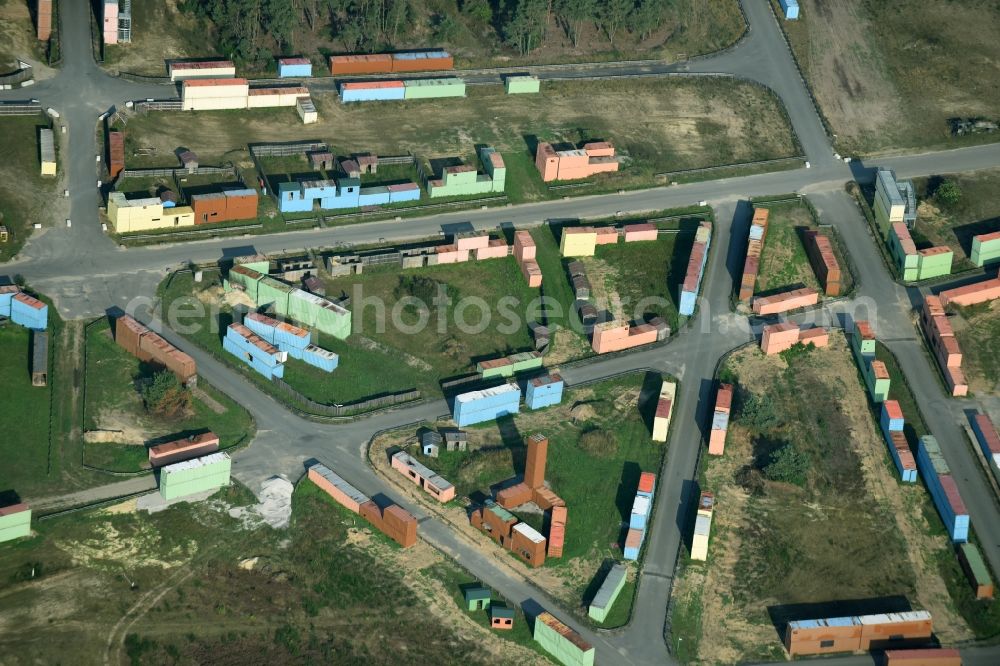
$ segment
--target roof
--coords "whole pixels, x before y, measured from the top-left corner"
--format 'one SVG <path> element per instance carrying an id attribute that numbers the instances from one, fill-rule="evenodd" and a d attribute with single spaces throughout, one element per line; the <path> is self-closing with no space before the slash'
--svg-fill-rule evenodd
<path id="1" fill-rule="evenodd" d="M 887 414 L 890 419 L 903 419 L 903 414 L 900 406 L 897 400 L 888 400 L 883 403 L 883 411 Z"/>
<path id="2" fill-rule="evenodd" d="M 504 606 L 491 604 L 490 609 L 489 608 L 491 617 L 506 618 L 512 619 L 515 617 L 515 613 L 514 609 Z"/>
<path id="3" fill-rule="evenodd" d="M 490 599 L 492 595 L 491 591 L 488 588 L 481 586 L 469 587 L 464 589 L 463 593 L 466 600 L 471 600 Z"/>
<path id="4" fill-rule="evenodd" d="M 640 476 L 638 487 L 638 491 L 650 493 L 653 492 L 655 483 L 656 475 L 650 472 L 643 472 Z"/>
<path id="5" fill-rule="evenodd" d="M 28 504 L 22 502 L 22 503 L 15 504 L 3 507 L 0 507 L 0 516 L 7 516 L 31 510 Z"/>
<path id="6" fill-rule="evenodd" d="M 161 473 L 167 475 L 177 472 L 200 468 L 224 462 L 230 460 L 230 456 L 224 452 L 217 452 L 205 456 L 168 465 L 161 469 Z"/>
<path id="7" fill-rule="evenodd" d="M 512 530 L 518 532 L 534 543 L 543 543 L 545 540 L 544 536 L 532 527 L 522 522 L 513 526 Z"/>
<path id="8" fill-rule="evenodd" d="M 367 496 L 323 464 L 317 463 L 309 467 L 310 471 L 314 471 L 343 492 L 349 497 L 361 504 L 370 500 Z"/>
<path id="9" fill-rule="evenodd" d="M 227 60 L 214 60 L 212 61 L 184 62 L 174 62 L 170 64 L 170 69 L 175 70 L 211 69 L 223 67 L 234 68 L 234 62 Z"/>
<path id="10" fill-rule="evenodd" d="M 516 384 L 507 383 L 499 386 L 481 390 L 474 391 L 458 395 L 455 400 L 462 403 L 472 402 L 483 398 L 514 393 L 520 394 L 520 390 Z"/>
<path id="11" fill-rule="evenodd" d="M 593 607 L 604 609 L 608 607 L 612 600 L 612 595 L 624 579 L 626 575 L 626 568 L 620 564 L 615 564 L 610 570 L 599 588 L 590 605 Z"/>
<path id="12" fill-rule="evenodd" d="M 249 86 L 248 80 L 244 78 L 212 78 L 210 79 L 190 79 L 183 81 L 183 87 L 203 87 L 226 86 L 234 86 L 238 85 Z"/>
<path id="13" fill-rule="evenodd" d="M 593 646 L 584 640 L 579 634 L 557 619 L 550 613 L 546 611 L 542 613 L 535 618 L 535 622 L 541 622 L 564 637 L 579 649 L 585 652 L 593 650 Z"/>
<path id="14" fill-rule="evenodd" d="M 307 65 L 312 63 L 308 58 L 302 57 L 288 57 L 286 58 L 279 58 L 278 63 L 282 65 Z"/>
<path id="15" fill-rule="evenodd" d="M 871 362 L 871 369 L 876 379 L 889 379 L 890 377 L 888 370 L 884 362 L 876 360 Z"/>
<path id="16" fill-rule="evenodd" d="M 517 520 L 515 516 L 500 505 L 489 500 L 484 508 L 484 509 L 493 513 L 504 522 L 508 522 L 513 520 Z"/>
<path id="17" fill-rule="evenodd" d="M 978 548 L 973 543 L 961 543 L 959 547 L 969 567 L 972 572 L 977 584 L 987 585 L 991 583 L 991 578 L 987 567 Z"/>

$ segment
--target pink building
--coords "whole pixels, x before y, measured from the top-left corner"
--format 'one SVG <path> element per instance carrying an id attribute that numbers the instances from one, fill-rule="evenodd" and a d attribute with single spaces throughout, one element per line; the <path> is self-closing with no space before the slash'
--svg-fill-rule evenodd
<path id="1" fill-rule="evenodd" d="M 445 245 L 436 247 L 437 264 L 449 264 L 465 262 L 469 260 L 469 249 L 460 249 L 454 245 Z"/>
<path id="2" fill-rule="evenodd" d="M 788 323 L 781 323 L 767 326 L 763 330 L 761 341 L 761 348 L 764 353 L 768 355 L 778 353 L 788 349 L 795 345 L 799 340 L 800 328 L 796 324 Z"/>
<path id="3" fill-rule="evenodd" d="M 817 304 L 819 299 L 819 292 L 811 288 L 802 288 L 767 297 L 755 298 L 753 302 L 753 312 L 758 315 L 768 315 L 781 313 Z"/>
<path id="4" fill-rule="evenodd" d="M 633 326 L 623 320 L 616 320 L 599 324 L 594 327 L 592 338 L 592 347 L 596 354 L 600 354 L 623 350 L 657 341 L 657 332 L 655 327 L 648 324 Z"/>
<path id="5" fill-rule="evenodd" d="M 943 305 L 950 305 L 967 306 L 994 300 L 1000 298 L 1000 275 L 996 278 L 941 292 L 940 299 Z"/>
<path id="6" fill-rule="evenodd" d="M 527 231 L 516 231 L 514 235 L 514 255 L 517 261 L 520 263 L 527 259 L 535 259 L 536 255 L 536 246 L 529 232 Z"/>
<path id="7" fill-rule="evenodd" d="M 391 466 L 424 490 L 433 497 L 442 503 L 448 502 L 455 497 L 455 490 L 454 486 L 436 473 L 420 463 L 404 451 L 399 451 L 391 457 Z"/>
<path id="8" fill-rule="evenodd" d="M 656 226 L 648 223 L 638 224 L 626 225 L 624 228 L 624 239 L 626 243 L 630 242 L 645 241 L 654 241 L 658 239 L 658 234 Z"/>
<path id="9" fill-rule="evenodd" d="M 523 275 L 529 287 L 534 288 L 541 287 L 543 278 L 540 267 L 534 259 L 527 259 L 520 263 L 520 267 Z"/>
<path id="10" fill-rule="evenodd" d="M 458 250 L 474 250 L 488 247 L 490 242 L 489 236 L 488 234 L 456 238 L 454 243 Z"/>
<path id="11" fill-rule="evenodd" d="M 615 155 L 615 149 L 611 144 L 604 142 L 587 143 L 582 149 L 556 151 L 550 143 L 540 142 L 537 147 L 535 163 L 544 182 L 559 180 L 570 180 L 588 178 L 598 173 L 618 171 L 619 167 L 619 160 Z"/>
<path id="12" fill-rule="evenodd" d="M 479 260 L 497 258 L 503 258 L 509 256 L 509 247 L 506 242 L 500 239 L 494 239 L 489 241 L 488 246 L 475 249 L 475 259 Z"/>

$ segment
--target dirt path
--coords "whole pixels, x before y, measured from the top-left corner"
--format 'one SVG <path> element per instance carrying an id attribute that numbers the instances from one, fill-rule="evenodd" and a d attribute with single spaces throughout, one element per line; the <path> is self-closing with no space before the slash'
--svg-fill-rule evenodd
<path id="1" fill-rule="evenodd" d="M 154 475 L 145 475 L 114 483 L 61 495 L 33 498 L 27 497 L 34 511 L 48 513 L 58 510 L 75 507 L 142 492 L 156 489 L 156 481 Z"/>
<path id="2" fill-rule="evenodd" d="M 148 592 L 119 619 L 110 632 L 107 639 L 104 660 L 105 666 L 122 663 L 122 657 L 121 652 L 125 638 L 133 625 L 140 619 L 169 592 L 194 574 L 194 570 L 187 567 L 181 567 L 160 585 Z"/>

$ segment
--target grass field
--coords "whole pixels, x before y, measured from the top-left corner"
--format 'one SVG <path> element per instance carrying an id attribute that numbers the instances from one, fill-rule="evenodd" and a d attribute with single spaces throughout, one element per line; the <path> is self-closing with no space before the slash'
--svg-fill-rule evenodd
<path id="1" fill-rule="evenodd" d="M 819 290 L 822 295 L 823 290 L 815 274 L 806 251 L 803 232 L 821 229 L 815 216 L 807 204 L 801 200 L 797 202 L 777 203 L 762 202 L 759 206 L 769 210 L 767 233 L 760 263 L 755 295 L 764 296 L 803 287 L 809 287 Z M 842 294 L 848 294 L 853 288 L 853 281 L 846 258 L 835 229 L 827 226 L 824 231 L 830 238 L 842 272 Z"/>
<path id="2" fill-rule="evenodd" d="M 666 449 L 651 441 L 647 418 L 659 389 L 661 375 L 634 374 L 582 388 L 567 390 L 560 405 L 535 412 L 526 410 L 517 416 L 468 428 L 470 441 L 469 452 L 441 452 L 438 459 L 425 458 L 414 445 L 411 453 L 455 485 L 460 505 L 440 508 L 469 529 L 463 498 L 479 501 L 490 495 L 491 487 L 522 473 L 526 452 L 525 437 L 540 432 L 549 438 L 546 478 L 552 490 L 565 500 L 569 514 L 563 558 L 547 559 L 542 568 L 527 573 L 539 584 L 574 608 L 583 603 L 585 594 L 604 562 L 621 559 L 621 544 L 641 471 L 658 471 Z M 376 467 L 391 475 L 399 475 L 381 462 L 387 447 L 407 446 L 414 430 L 403 430 L 388 434 L 372 443 Z M 543 531 L 543 515 L 527 511 L 516 512 L 520 519 Z M 617 609 L 608 620 L 622 622 L 621 614 L 629 614 L 628 590 L 623 591 L 624 609 Z M 492 542 L 484 541 L 488 549 L 494 549 Z"/>
<path id="3" fill-rule="evenodd" d="M 0 244 L 0 263 L 14 257 L 30 236 L 33 224 L 38 223 L 49 226 L 58 219 L 65 206 L 61 199 L 56 198 L 57 178 L 40 176 L 39 130 L 50 125 L 42 115 L 32 116 L 0 116 L 0 152 L 4 157 L 0 170 L 0 225 L 6 226 L 10 234 L 10 240 Z M 57 146 L 57 161 L 60 156 Z"/>
<path id="4" fill-rule="evenodd" d="M 318 344 L 341 355 L 338 369 L 329 374 L 290 358 L 284 379 L 310 399 L 328 404 L 353 402 L 374 395 L 416 388 L 428 394 L 438 393 L 440 380 L 475 371 L 475 362 L 533 348 L 525 316 L 538 291 L 528 288 L 513 257 L 403 271 L 372 266 L 361 275 L 327 280 L 327 293 L 335 296 L 344 293 L 352 297 L 355 332 L 344 342 L 321 334 Z M 221 350 L 221 335 L 233 318 L 232 306 L 224 303 L 217 279 L 211 272 L 207 281 L 197 286 L 188 273 L 175 277 L 163 297 L 165 310 L 171 302 L 194 295 L 200 299 L 218 304 L 220 313 L 214 322 L 210 311 L 195 319 L 201 324 L 191 338 L 235 366 L 241 365 Z M 441 288 L 451 303 L 434 302 Z M 392 373 L 374 372 L 373 368 L 394 368 Z M 258 384 L 270 386 L 262 377 Z"/>
<path id="5" fill-rule="evenodd" d="M 954 272 L 974 267 L 970 260 L 973 236 L 1000 231 L 1000 207 L 995 194 L 1000 184 L 1000 168 L 971 173 L 947 175 L 916 179 L 914 183 L 920 203 L 918 207 L 918 219 L 914 229 L 915 240 L 930 246 L 946 245 L 955 252 Z M 961 193 L 960 199 L 954 204 L 942 203 L 933 196 L 936 189 L 942 181 L 950 181 L 958 187 Z"/>
<path id="6" fill-rule="evenodd" d="M 1000 31 L 1000 9 L 991 0 L 971 0 L 960 3 L 922 3 L 917 0 L 901 0 L 890 3 L 837 0 L 801 0 L 800 21 L 781 22 L 803 71 L 835 136 L 840 154 L 874 154 L 902 149 L 955 147 L 1000 139 L 1000 132 L 952 137 L 949 118 L 983 118 L 1000 121 L 1000 89 L 982 83 L 1000 75 L 1000 44 L 995 37 Z"/>
<path id="7" fill-rule="evenodd" d="M 951 321 L 963 353 L 963 361 L 962 368 L 973 392 L 1000 395 L 1000 301 L 995 301 L 957 309 L 958 316 L 952 317 Z"/>
<path id="8" fill-rule="evenodd" d="M 737 382 L 738 394 L 724 458 L 703 458 L 699 485 L 717 496 L 707 563 L 687 562 L 677 591 L 674 612 L 681 627 L 672 637 L 694 642 L 699 663 L 730 663 L 782 657 L 781 630 L 788 618 L 856 614 L 909 606 L 930 610 L 935 618 L 935 634 L 945 645 L 972 635 L 965 621 L 953 608 L 954 587 L 941 577 L 939 557 L 954 557 L 921 485 L 901 485 L 879 434 L 845 339 L 837 335 L 826 350 L 794 350 L 766 358 L 755 347 L 739 351 L 729 358 L 721 372 L 723 380 Z M 782 470 L 773 463 L 788 446 L 806 461 Z M 728 627 L 724 638 L 712 629 L 721 625 Z M 806 611 L 800 604 L 816 605 Z"/>
<path id="9" fill-rule="evenodd" d="M 148 468 L 147 444 L 153 444 L 208 430 L 220 436 L 220 450 L 247 443 L 255 430 L 250 415 L 232 400 L 203 381 L 199 382 L 199 391 L 192 397 L 192 410 L 184 415 L 165 419 L 149 413 L 145 410 L 136 382 L 150 377 L 152 370 L 116 344 L 106 321 L 87 328 L 85 429 L 121 430 L 129 440 L 129 444 L 85 443 L 85 463 L 91 466 L 117 472 L 134 472 Z M 205 392 L 215 404 L 209 405 L 199 395 Z"/>
<path id="10" fill-rule="evenodd" d="M 9 462 L 3 465 L 0 471 L 0 491 L 12 490 L 25 492 L 30 484 L 43 482 L 47 474 L 48 464 L 51 396 L 52 384 L 46 387 L 33 387 L 30 374 L 31 352 L 31 332 L 27 329 L 9 323 L 0 327 L 0 383 L 4 388 L 4 403 L 0 413 L 0 432 L 7 433 L 0 441 L 0 453 Z"/>
<path id="11" fill-rule="evenodd" d="M 554 14 L 549 18 L 544 42 L 525 56 L 505 44 L 490 16 L 482 17 L 483 5 L 453 0 L 431 0 L 423 3 L 409 3 L 403 28 L 392 42 L 381 47 L 391 50 L 424 49 L 430 46 L 448 48 L 456 57 L 456 66 L 461 68 L 640 58 L 665 58 L 670 60 L 712 52 L 733 44 L 744 32 L 745 26 L 737 0 L 702 3 L 691 0 L 675 0 L 662 7 L 663 22 L 658 30 L 643 38 L 620 29 L 612 46 L 604 32 L 591 22 L 582 24 L 578 45 L 574 46 Z M 159 38 L 154 44 L 137 39 L 129 46 L 109 46 L 105 55 L 105 64 L 111 69 L 161 76 L 165 74 L 164 60 L 170 58 L 193 58 L 219 54 L 218 39 L 214 25 L 178 10 L 178 2 L 145 2 L 133 9 L 133 24 L 137 34 L 156 32 Z M 300 53 L 314 60 L 314 74 L 323 75 L 326 71 L 325 54 L 360 50 L 340 39 L 326 12 L 322 11 L 312 22 L 297 13 L 292 19 L 297 22 L 292 34 L 292 43 L 283 49 L 272 43 L 266 34 L 260 36 L 272 52 Z M 251 72 L 274 73 L 275 65 L 269 59 L 252 64 Z M 444 21 L 450 26 L 446 34 L 434 27 Z M 492 15 L 495 5 L 484 7 Z"/>
<path id="12" fill-rule="evenodd" d="M 406 550 L 387 545 L 360 520 L 307 482 L 294 492 L 292 526 L 283 530 L 244 527 L 226 514 L 229 507 L 253 503 L 250 493 L 238 485 L 216 494 L 212 502 L 177 506 L 153 515 L 128 513 L 128 504 L 113 511 L 93 511 L 36 523 L 38 536 L 0 547 L 0 578 L 6 582 L 0 601 L 0 648 L 10 664 L 64 661 L 70 644 L 76 661 L 86 663 L 185 663 L 226 660 L 232 663 L 392 663 L 404 654 L 415 663 L 445 663 L 455 659 L 472 664 L 517 664 L 538 662 L 538 654 L 482 627 L 457 609 L 451 598 L 453 581 L 460 575 L 449 561 L 425 543 Z"/>
<path id="13" fill-rule="evenodd" d="M 574 193 L 651 184 L 655 173 L 797 155 L 798 148 L 779 101 L 769 92 L 751 84 L 725 79 L 669 79 L 651 81 L 551 82 L 543 95 L 505 95 L 499 86 L 470 86 L 468 99 L 342 105 L 331 95 L 314 96 L 320 119 L 315 125 L 301 125 L 293 109 L 266 109 L 249 113 L 224 111 L 144 114 L 131 119 L 125 132 L 129 155 L 138 147 L 153 149 L 148 157 L 129 157 L 129 166 L 170 166 L 176 164 L 175 148 L 187 145 L 206 163 L 230 159 L 250 142 L 326 140 L 335 154 L 370 152 L 385 155 L 413 154 L 428 160 L 470 155 L 476 143 L 494 146 L 509 160 L 508 179 L 515 182 L 510 195 L 530 198 L 549 195 L 530 180 L 536 141 L 577 142 L 599 138 L 612 141 L 627 160 L 621 172 L 594 178 L 593 186 L 573 189 Z M 623 96 L 628 98 L 631 114 L 620 113 Z"/>

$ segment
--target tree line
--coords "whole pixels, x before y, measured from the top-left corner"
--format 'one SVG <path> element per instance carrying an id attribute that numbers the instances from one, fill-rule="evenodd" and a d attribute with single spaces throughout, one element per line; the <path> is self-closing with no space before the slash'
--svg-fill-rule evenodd
<path id="1" fill-rule="evenodd" d="M 425 28 L 416 24 L 415 0 L 180 0 L 182 11 L 210 20 L 217 29 L 220 50 L 237 61 L 245 63 L 267 60 L 276 54 L 295 52 L 297 34 L 304 30 L 316 35 L 326 31 L 331 39 L 339 40 L 349 52 L 375 52 L 407 41 Z M 596 27 L 612 47 L 625 32 L 644 40 L 661 27 L 674 0 L 457 0 L 454 10 L 431 14 L 430 26 L 436 45 L 446 45 L 457 37 L 465 24 L 493 29 L 505 45 L 526 56 L 545 41 L 550 24 L 555 24 L 576 47 L 587 27 Z"/>

